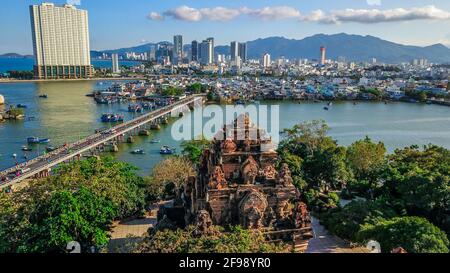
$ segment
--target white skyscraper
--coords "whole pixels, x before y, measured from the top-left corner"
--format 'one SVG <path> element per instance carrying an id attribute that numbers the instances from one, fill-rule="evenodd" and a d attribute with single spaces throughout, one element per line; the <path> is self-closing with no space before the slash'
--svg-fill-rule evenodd
<path id="1" fill-rule="evenodd" d="M 175 35 L 174 38 L 173 58 L 174 61 L 172 61 L 176 64 L 182 61 L 183 57 L 183 39 L 182 35 Z"/>
<path id="2" fill-rule="evenodd" d="M 238 42 L 234 41 L 230 43 L 230 49 L 231 61 L 236 61 L 236 59 L 239 55 L 239 46 Z"/>
<path id="3" fill-rule="evenodd" d="M 271 65 L 271 58 L 270 54 L 266 53 L 263 56 L 263 67 L 270 67 Z"/>
<path id="4" fill-rule="evenodd" d="M 30 5 L 30 14 L 33 44 L 34 53 L 36 60 L 34 70 L 36 78 L 87 78 L 92 77 L 93 69 L 91 65 L 88 19 L 88 12 L 85 10 L 81 10 L 72 5 L 55 6 L 53 3 L 43 3 L 40 5 Z"/>
<path id="5" fill-rule="evenodd" d="M 213 44 L 211 40 L 204 40 L 200 45 L 201 64 L 206 65 L 212 64 L 214 61 L 214 55 Z"/>
<path id="6" fill-rule="evenodd" d="M 119 57 L 118 54 L 112 54 L 112 71 L 115 75 L 116 74 L 120 73 L 119 61 Z"/>

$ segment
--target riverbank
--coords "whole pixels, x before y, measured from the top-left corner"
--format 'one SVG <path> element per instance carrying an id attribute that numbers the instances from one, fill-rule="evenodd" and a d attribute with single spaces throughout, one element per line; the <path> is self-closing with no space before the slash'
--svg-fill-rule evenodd
<path id="1" fill-rule="evenodd" d="M 100 78 L 78 79 L 38 79 L 28 80 L 6 79 L 0 79 L 0 84 L 3 83 L 47 83 L 56 82 L 60 83 L 67 82 L 82 82 L 103 81 L 117 81 L 124 80 L 122 81 L 133 80 L 144 80 L 147 78 L 141 77 L 116 77 L 112 78 Z"/>

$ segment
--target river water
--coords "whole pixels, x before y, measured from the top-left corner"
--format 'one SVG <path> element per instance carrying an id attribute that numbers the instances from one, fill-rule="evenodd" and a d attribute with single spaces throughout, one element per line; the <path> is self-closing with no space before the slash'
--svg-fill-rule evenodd
<path id="1" fill-rule="evenodd" d="M 100 118 L 103 113 L 123 113 L 128 121 L 134 115 L 127 112 L 127 104 L 105 105 L 97 105 L 92 98 L 84 96 L 95 89 L 104 89 L 109 83 L 101 85 L 93 81 L 72 82 L 16 83 L 0 84 L 0 94 L 4 96 L 8 104 L 15 105 L 20 103 L 27 105 L 26 116 L 36 118 L 29 121 L 8 121 L 0 124 L 0 170 L 15 165 L 12 154 L 17 153 L 19 161 L 23 161 L 21 147 L 26 144 L 26 138 L 32 136 L 43 137 L 52 139 L 51 145 L 56 146 L 75 141 L 91 134 L 97 129 L 106 127 L 100 122 Z M 433 143 L 450 149 L 450 108 L 446 106 L 399 103 L 359 103 L 355 105 L 350 102 L 335 103 L 328 112 L 324 110 L 325 103 L 263 102 L 269 105 L 279 104 L 280 119 L 279 124 L 280 129 L 291 127 L 299 122 L 316 119 L 324 119 L 331 127 L 330 133 L 341 145 L 348 145 L 357 140 L 368 136 L 377 141 L 383 141 L 391 152 L 395 149 L 415 144 L 422 145 Z M 172 138 L 171 129 L 172 123 L 148 137 L 137 137 L 135 144 L 121 144 L 119 153 L 114 154 L 118 159 L 129 162 L 141 169 L 139 173 L 146 175 L 163 158 L 159 153 L 160 146 L 166 145 L 179 148 L 179 142 Z M 37 146 L 27 156 L 32 157 L 43 152 L 46 146 Z M 146 155 L 131 155 L 130 150 L 141 148 L 146 151 Z M 161 139 L 161 144 L 151 144 L 150 139 Z M 48 99 L 40 99 L 39 94 L 48 94 Z M 183 119 L 188 119 L 190 115 L 186 115 Z"/>

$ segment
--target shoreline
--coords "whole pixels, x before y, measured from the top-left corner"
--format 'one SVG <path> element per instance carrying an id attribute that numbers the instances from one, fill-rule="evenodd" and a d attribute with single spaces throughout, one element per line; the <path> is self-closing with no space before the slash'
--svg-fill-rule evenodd
<path id="1" fill-rule="evenodd" d="M 110 81 L 127 80 L 144 80 L 147 78 L 141 77 L 117 77 L 113 78 L 100 78 L 80 79 L 43 79 L 23 80 L 1 80 L 0 78 L 0 84 L 15 83 L 36 83 L 61 82 L 67 82 L 98 81 L 105 81 L 112 80 Z"/>

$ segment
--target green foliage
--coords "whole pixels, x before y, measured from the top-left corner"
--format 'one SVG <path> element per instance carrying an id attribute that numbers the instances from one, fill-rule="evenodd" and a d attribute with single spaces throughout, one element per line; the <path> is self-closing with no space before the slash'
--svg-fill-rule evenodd
<path id="1" fill-rule="evenodd" d="M 410 98 L 416 100 L 420 102 L 426 102 L 427 98 L 427 92 L 423 91 L 418 92 L 413 90 L 409 90 L 405 92 L 405 95 Z"/>
<path id="2" fill-rule="evenodd" d="M 198 164 L 204 149 L 208 148 L 209 144 L 210 146 L 210 141 L 209 141 L 202 136 L 200 139 L 198 139 L 187 141 L 183 141 L 181 145 L 182 149 L 183 147 L 182 154 L 188 157 L 190 161 L 194 164 Z"/>
<path id="3" fill-rule="evenodd" d="M 11 117 L 16 118 L 20 116 L 23 116 L 25 113 L 24 109 L 20 108 L 12 107 L 7 111 L 7 114 Z"/>
<path id="4" fill-rule="evenodd" d="M 418 217 L 400 217 L 387 220 L 382 220 L 374 224 L 365 224 L 357 234 L 357 240 L 361 242 L 366 242 L 370 240 L 375 240 L 380 243 L 382 251 L 387 253 L 396 248 L 400 247 L 404 248 L 407 252 L 414 253 L 448 253 L 450 244 L 448 239 L 445 233 L 425 219 Z"/>
<path id="5" fill-rule="evenodd" d="M 324 121 L 313 121 L 296 125 L 291 129 L 285 130 L 286 137 L 280 144 L 279 152 L 282 163 L 287 163 L 292 169 L 294 181 L 300 181 L 303 189 L 313 188 L 322 191 L 341 189 L 350 176 L 345 163 L 345 147 L 339 147 L 333 139 L 327 136 L 328 127 Z"/>
<path id="6" fill-rule="evenodd" d="M 194 94 L 206 93 L 207 89 L 208 91 L 208 86 L 204 85 L 203 85 L 200 83 L 195 83 L 186 87 L 186 91 L 187 91 Z"/>
<path id="7" fill-rule="evenodd" d="M 405 205 L 409 213 L 413 215 L 423 216 L 450 233 L 450 151 L 444 148 L 430 145 L 421 150 L 414 146 L 397 151 L 388 157 L 389 161 L 389 168 L 385 173 L 385 190 L 392 198 L 401 200 Z"/>
<path id="8" fill-rule="evenodd" d="M 128 164 L 119 162 L 107 157 L 99 159 L 93 158 L 73 163 L 61 165 L 50 178 L 30 181 L 28 186 L 9 194 L 0 193 L 0 253 L 9 252 L 62 252 L 69 241 L 79 241 L 84 248 L 91 246 L 101 247 L 107 243 L 110 224 L 113 220 L 143 213 L 145 202 L 145 187 L 143 179 L 135 174 L 135 168 Z"/>
<path id="9" fill-rule="evenodd" d="M 350 190 L 354 190 L 364 196 L 369 190 L 373 190 L 379 180 L 381 172 L 385 167 L 386 160 L 385 157 L 387 151 L 383 143 L 373 143 L 370 138 L 367 137 L 363 140 L 357 141 L 347 148 L 347 163 L 355 176 L 355 184 L 348 184 Z"/>
<path id="10" fill-rule="evenodd" d="M 185 93 L 184 92 L 182 89 L 170 86 L 170 87 L 165 88 L 161 93 L 163 96 L 181 96 Z"/>
<path id="11" fill-rule="evenodd" d="M 136 252 L 143 253 L 273 253 L 286 252 L 286 247 L 283 245 L 277 245 L 267 242 L 261 232 L 257 231 L 247 230 L 240 227 L 232 227 L 229 232 L 224 232 L 220 227 L 213 227 L 214 232 L 210 235 L 204 235 L 196 236 L 194 232 L 196 227 L 191 226 L 184 230 L 179 229 L 175 231 L 168 230 L 158 231 L 144 240 L 142 244 L 137 247 Z"/>
<path id="12" fill-rule="evenodd" d="M 379 199 L 381 200 L 369 201 L 354 201 L 342 208 L 337 208 L 320 215 L 320 218 L 326 228 L 333 233 L 342 238 L 355 241 L 357 232 L 360 230 L 362 225 L 369 223 L 373 224 L 376 223 L 382 219 L 391 218 L 397 216 L 397 214 L 391 204 L 385 202 L 385 200 Z"/>
<path id="13" fill-rule="evenodd" d="M 9 71 L 7 72 L 11 78 L 23 80 L 30 80 L 34 78 L 34 72 L 32 71 Z"/>
<path id="14" fill-rule="evenodd" d="M 29 238 L 24 237 L 22 243 L 18 247 L 18 252 L 35 252 L 39 253 L 50 252 L 63 252 L 67 243 L 72 241 L 83 242 L 82 246 L 85 250 L 92 246 L 101 247 L 106 245 L 109 240 L 108 233 L 112 220 L 116 213 L 116 209 L 111 202 L 103 198 L 98 198 L 87 189 L 82 188 L 78 191 L 73 193 L 65 190 L 56 192 L 51 195 L 49 199 L 39 205 L 37 209 L 33 211 L 30 217 L 30 224 L 25 233 Z"/>
<path id="15" fill-rule="evenodd" d="M 307 203 L 311 209 L 315 212 L 322 212 L 338 207 L 340 198 L 337 194 L 333 192 L 329 192 L 326 194 L 313 189 L 310 189 L 304 193 Z"/>
<path id="16" fill-rule="evenodd" d="M 65 164 L 55 171 L 56 175 L 50 177 L 46 183 L 34 183 L 34 186 L 37 191 L 49 191 L 61 189 L 75 190 L 83 186 L 87 188 L 99 197 L 103 197 L 111 201 L 118 208 L 116 218 L 124 218 L 142 214 L 144 210 L 145 206 L 146 185 L 144 180 L 136 174 L 137 168 L 127 163 L 117 161 L 111 157 L 104 157 L 99 159 L 95 158 L 91 158 L 70 164 Z"/>

